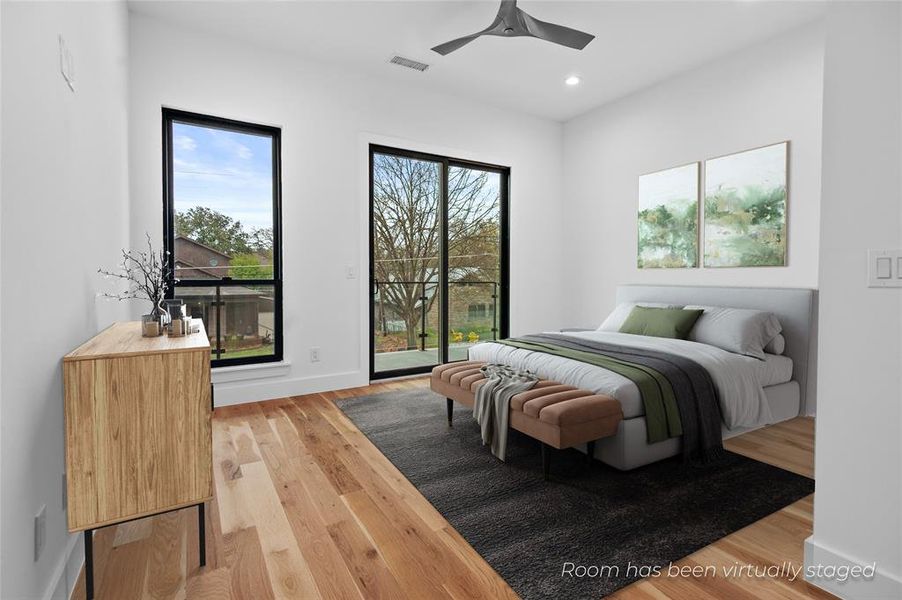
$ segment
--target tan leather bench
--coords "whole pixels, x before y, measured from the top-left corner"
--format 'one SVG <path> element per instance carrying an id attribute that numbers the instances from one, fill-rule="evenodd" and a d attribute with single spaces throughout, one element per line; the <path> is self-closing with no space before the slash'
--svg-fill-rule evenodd
<path id="1" fill-rule="evenodd" d="M 623 417 L 620 402 L 610 397 L 590 392 L 549 380 L 541 380 L 532 389 L 512 397 L 510 404 L 510 427 L 542 442 L 543 474 L 547 480 L 550 468 L 549 446 L 558 449 L 570 448 L 585 443 L 590 466 L 594 455 L 595 441 L 615 434 Z M 472 408 L 475 400 L 475 391 L 485 380 L 480 370 L 484 363 L 467 361 L 446 364 L 435 367 L 432 372 L 430 386 L 433 391 L 446 397 L 448 426 L 452 426 L 453 400 Z"/>

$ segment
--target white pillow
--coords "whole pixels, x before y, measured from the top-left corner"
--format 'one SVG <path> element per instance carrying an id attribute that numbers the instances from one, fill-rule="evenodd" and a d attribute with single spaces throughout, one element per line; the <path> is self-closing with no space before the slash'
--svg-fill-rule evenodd
<path id="1" fill-rule="evenodd" d="M 638 306 L 658 308 L 682 308 L 682 306 L 663 303 L 641 302 L 637 303 L 620 303 L 609 315 L 599 327 L 597 331 L 618 332 L 634 307 Z"/>
<path id="2" fill-rule="evenodd" d="M 782 355 L 785 350 L 785 339 L 782 334 L 778 334 L 763 348 L 766 353 L 777 355 Z"/>
<path id="3" fill-rule="evenodd" d="M 781 332 L 782 327 L 779 321 L 773 313 L 758 310 L 708 306 L 686 306 L 685 309 L 704 309 L 703 313 L 696 322 L 688 337 L 689 340 L 707 344 L 732 352 L 764 360 L 765 346 Z"/>

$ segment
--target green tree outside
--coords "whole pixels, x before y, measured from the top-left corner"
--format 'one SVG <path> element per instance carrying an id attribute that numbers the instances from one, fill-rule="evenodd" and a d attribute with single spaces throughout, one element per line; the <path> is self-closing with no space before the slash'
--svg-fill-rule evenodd
<path id="1" fill-rule="evenodd" d="M 181 236 L 186 237 L 230 256 L 250 252 L 249 239 L 240 222 L 215 210 L 205 207 L 192 207 L 188 211 L 176 213 L 176 233 Z"/>
<path id="2" fill-rule="evenodd" d="M 229 276 L 235 279 L 273 279 L 273 268 L 271 264 L 262 264 L 261 257 L 252 253 L 244 253 L 232 256 L 230 263 Z"/>

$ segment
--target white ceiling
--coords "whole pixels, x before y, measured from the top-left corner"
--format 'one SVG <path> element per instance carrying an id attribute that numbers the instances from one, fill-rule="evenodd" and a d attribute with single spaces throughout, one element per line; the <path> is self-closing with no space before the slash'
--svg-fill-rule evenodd
<path id="1" fill-rule="evenodd" d="M 434 45 L 483 29 L 492 21 L 499 5 L 497 1 L 323 1 L 277 2 L 255 1 L 229 2 L 140 0 L 129 3 L 132 11 L 176 22 L 188 27 L 210 31 L 391 80 L 414 82 L 421 86 L 561 121 L 739 49 L 819 19 L 825 9 L 821 2 L 797 1 L 769 2 L 757 0 L 723 1 L 574 1 L 521 0 L 518 6 L 539 19 L 580 29 L 597 36 L 582 52 L 531 38 L 483 37 L 444 57 L 429 50 Z M 396 54 L 430 64 L 429 70 L 422 74 L 386 62 Z M 570 74 L 578 74 L 584 82 L 576 87 L 566 87 L 562 81 Z"/>

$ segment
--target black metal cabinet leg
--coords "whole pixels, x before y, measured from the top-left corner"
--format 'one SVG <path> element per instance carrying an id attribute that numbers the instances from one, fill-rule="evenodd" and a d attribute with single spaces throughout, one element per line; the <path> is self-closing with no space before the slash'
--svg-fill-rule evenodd
<path id="1" fill-rule="evenodd" d="M 587 443 L 587 463 L 590 468 L 592 466 L 595 454 L 595 447 L 596 443 L 594 440 Z"/>
<path id="2" fill-rule="evenodd" d="M 541 443 L 541 453 L 543 474 L 544 480 L 548 481 L 550 472 L 550 449 L 548 445 L 544 443 Z"/>
<path id="3" fill-rule="evenodd" d="M 205 523 L 205 504 L 201 502 L 198 506 L 198 519 L 199 541 L 199 564 L 202 568 L 206 563 L 206 546 Z"/>
<path id="4" fill-rule="evenodd" d="M 84 540 L 85 562 L 84 573 L 85 571 L 85 592 L 87 600 L 93 600 L 94 596 L 93 557 L 93 531 L 89 529 L 84 531 Z"/>
<path id="5" fill-rule="evenodd" d="M 88 529 L 84 531 L 85 568 L 84 566 L 85 580 L 85 588 L 87 600 L 93 600 L 94 594 L 93 551 L 93 534 L 94 530 Z M 199 550 L 199 563 L 201 567 L 206 566 L 206 548 L 205 503 L 197 503 L 198 510 Z M 182 509 L 170 509 L 161 512 L 122 521 L 109 525 L 102 525 L 101 527 L 110 527 L 114 525 L 120 525 L 124 523 L 168 513 Z"/>
<path id="6" fill-rule="evenodd" d="M 452 426 L 453 416 L 453 400 L 450 398 L 446 398 L 447 420 L 449 428 Z"/>

